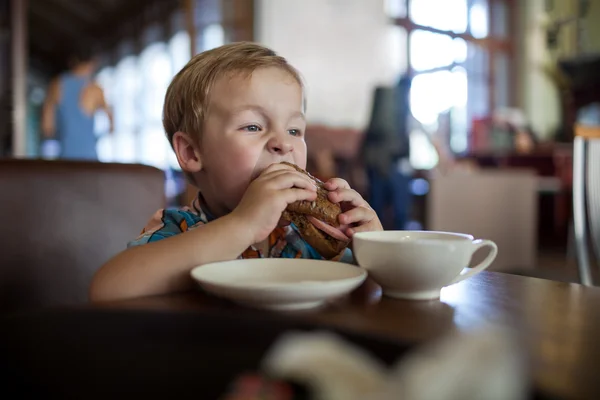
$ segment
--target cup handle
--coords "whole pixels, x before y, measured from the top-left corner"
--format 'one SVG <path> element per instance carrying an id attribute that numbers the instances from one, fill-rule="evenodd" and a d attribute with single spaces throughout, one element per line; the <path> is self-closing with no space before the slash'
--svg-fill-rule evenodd
<path id="1" fill-rule="evenodd" d="M 452 282 L 448 284 L 448 286 L 457 283 L 473 276 L 481 272 L 490 266 L 496 257 L 498 252 L 497 246 L 492 240 L 487 240 L 477 239 L 472 242 L 474 246 L 472 254 L 473 254 L 479 249 L 483 247 L 490 247 L 490 251 L 488 255 L 481 263 L 476 266 L 472 268 L 465 268 Z"/>

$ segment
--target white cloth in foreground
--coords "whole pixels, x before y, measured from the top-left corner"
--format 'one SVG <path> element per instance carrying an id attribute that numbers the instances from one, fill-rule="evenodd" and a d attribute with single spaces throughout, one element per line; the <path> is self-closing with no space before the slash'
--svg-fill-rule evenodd
<path id="1" fill-rule="evenodd" d="M 484 400 L 527 399 L 529 392 L 524 361 L 514 339 L 504 332 L 490 329 L 474 332 L 453 334 L 432 344 L 418 348 L 403 357 L 390 369 L 367 352 L 328 332 L 286 334 L 279 339 L 265 356 L 262 367 L 263 371 L 273 377 L 292 380 L 306 384 L 312 389 L 319 400 L 459 400 L 471 399 Z"/>

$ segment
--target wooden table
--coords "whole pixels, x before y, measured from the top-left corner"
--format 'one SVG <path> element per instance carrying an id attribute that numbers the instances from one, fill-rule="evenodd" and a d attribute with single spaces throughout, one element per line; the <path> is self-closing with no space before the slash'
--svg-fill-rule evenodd
<path id="1" fill-rule="evenodd" d="M 377 304 L 367 304 L 348 301 L 319 310 L 285 314 L 271 313 L 241 308 L 198 292 L 146 298 L 85 306 L 80 311 L 116 311 L 120 312 L 150 310 L 166 314 L 177 312 L 194 315 L 209 312 L 225 317 L 232 316 L 256 318 L 257 327 L 263 317 L 284 321 L 306 322 L 314 325 L 333 328 L 354 334 L 374 336 L 410 344 L 422 343 L 456 330 L 468 330 L 490 324 L 508 328 L 518 334 L 531 359 L 531 371 L 536 388 L 557 398 L 578 399 L 600 399 L 600 289 L 589 288 L 578 285 L 497 273 L 487 272 L 443 290 L 441 301 L 411 302 L 384 298 Z M 247 333 L 238 331 L 241 338 Z"/>
<path id="2" fill-rule="evenodd" d="M 352 303 L 336 305 L 317 311 L 289 314 L 283 317 L 303 320 L 358 333 L 376 334 L 405 342 L 419 343 L 433 339 L 454 330 L 464 330 L 480 327 L 487 323 L 509 328 L 518 334 L 529 351 L 531 359 L 533 376 L 536 384 L 548 392 L 564 398 L 600 398 L 600 288 L 587 288 L 579 285 L 491 272 L 485 272 L 473 278 L 443 290 L 441 301 L 421 302 L 411 302 L 383 298 L 379 304 L 369 305 Z M 241 309 L 199 293 L 189 293 L 177 295 L 140 299 L 101 305 L 105 307 L 124 309 L 183 310 L 219 309 L 228 313 L 239 313 Z"/>

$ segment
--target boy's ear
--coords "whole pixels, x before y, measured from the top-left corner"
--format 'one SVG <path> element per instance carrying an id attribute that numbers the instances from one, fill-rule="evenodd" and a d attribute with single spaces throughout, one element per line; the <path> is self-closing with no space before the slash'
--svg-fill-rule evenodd
<path id="1" fill-rule="evenodd" d="M 191 136 L 186 133 L 178 131 L 173 135 L 173 147 L 180 166 L 185 172 L 194 173 L 199 172 L 202 168 L 202 162 L 198 144 L 193 140 Z"/>

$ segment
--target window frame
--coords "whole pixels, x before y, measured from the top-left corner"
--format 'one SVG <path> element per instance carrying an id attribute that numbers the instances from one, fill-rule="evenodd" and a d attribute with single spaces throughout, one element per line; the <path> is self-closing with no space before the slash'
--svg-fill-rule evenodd
<path id="1" fill-rule="evenodd" d="M 413 78 L 419 75 L 446 70 L 451 71 L 456 67 L 462 67 L 467 68 L 467 73 L 471 75 L 466 63 L 458 63 L 454 62 L 448 65 L 429 69 L 415 70 L 411 59 L 411 38 L 414 31 L 423 31 L 447 36 L 453 39 L 459 38 L 464 40 L 468 46 L 477 46 L 487 53 L 488 60 L 484 78 L 477 83 L 484 84 L 488 93 L 484 95 L 487 109 L 490 113 L 497 108 L 497 98 L 506 99 L 508 107 L 514 107 L 518 102 L 518 90 L 516 67 L 519 61 L 517 58 L 515 34 L 516 8 L 515 0 L 487 0 L 487 11 L 488 29 L 487 36 L 483 38 L 474 37 L 470 31 L 471 27 L 470 14 L 471 7 L 477 0 L 467 0 L 467 24 L 466 31 L 458 33 L 453 31 L 444 30 L 415 23 L 411 18 L 410 14 L 411 0 L 397 0 L 403 2 L 402 8 L 404 16 L 389 18 L 397 26 L 402 27 L 406 33 L 406 55 L 407 73 Z M 497 96 L 496 86 L 499 82 L 500 73 L 495 69 L 500 58 L 507 62 L 508 73 L 508 81 L 504 79 L 507 86 L 501 96 Z M 504 19 L 504 29 L 499 29 L 498 21 L 492 18 L 492 12 L 497 9 L 499 3 L 505 7 Z M 466 152 L 469 152 L 470 125 L 473 121 L 471 115 L 471 120 L 467 122 L 467 143 Z"/>
<path id="2" fill-rule="evenodd" d="M 487 9 L 489 26 L 488 27 L 488 36 L 484 38 L 476 38 L 469 33 L 470 25 L 470 20 L 467 26 L 467 32 L 463 33 L 456 33 L 452 31 L 442 30 L 414 23 L 409 16 L 410 4 L 411 0 L 404 0 L 407 13 L 406 17 L 392 18 L 394 24 L 403 27 L 406 31 L 407 42 L 406 51 L 408 73 L 413 77 L 418 74 L 433 72 L 444 69 L 451 69 L 456 66 L 455 64 L 426 70 L 416 71 L 412 68 L 410 52 L 410 37 L 413 31 L 420 30 L 449 36 L 453 39 L 460 38 L 479 47 L 488 51 L 489 57 L 488 85 L 490 89 L 488 95 L 488 103 L 490 111 L 495 109 L 495 92 L 494 88 L 496 80 L 495 62 L 498 53 L 504 53 L 508 58 L 510 67 L 514 67 L 515 63 L 515 46 L 512 36 L 514 20 L 513 16 L 515 7 L 514 0 L 488 0 L 488 5 Z M 494 34 L 497 30 L 491 14 L 494 7 L 495 3 L 504 3 L 507 8 L 507 13 L 508 19 L 507 26 L 508 34 L 505 38 L 495 37 Z M 515 102 L 515 79 L 512 77 L 509 92 L 509 100 L 512 106 Z M 469 10 L 474 0 L 468 0 L 468 10 Z"/>

